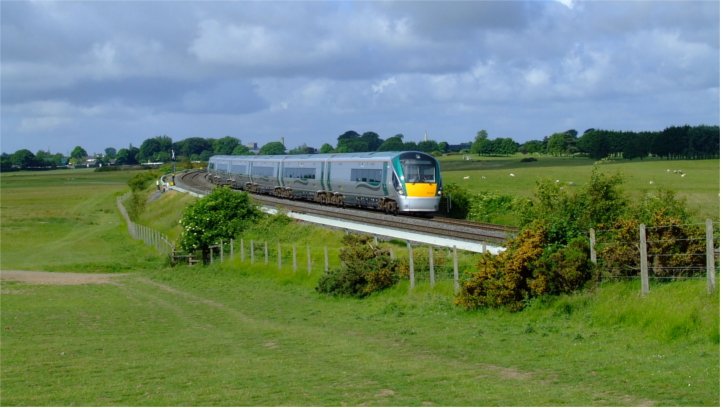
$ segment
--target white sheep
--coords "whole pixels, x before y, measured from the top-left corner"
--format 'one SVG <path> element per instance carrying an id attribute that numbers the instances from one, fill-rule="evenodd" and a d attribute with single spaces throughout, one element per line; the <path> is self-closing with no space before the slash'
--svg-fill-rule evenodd
<path id="1" fill-rule="evenodd" d="M 465 180 L 467 180 L 471 177 L 467 176 L 464 176 L 463 179 Z"/>
<path id="2" fill-rule="evenodd" d="M 515 174 L 514 173 L 510 173 L 509 176 L 514 177 L 515 177 Z"/>
<path id="3" fill-rule="evenodd" d="M 682 176 L 680 177 L 685 177 L 686 175 L 686 173 L 684 173 L 680 175 Z"/>

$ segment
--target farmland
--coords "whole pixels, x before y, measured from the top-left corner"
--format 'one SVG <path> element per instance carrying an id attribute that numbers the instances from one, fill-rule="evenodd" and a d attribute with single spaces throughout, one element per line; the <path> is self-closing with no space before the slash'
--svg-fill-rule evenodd
<path id="1" fill-rule="evenodd" d="M 537 161 L 524 163 L 521 155 L 509 157 L 483 157 L 468 155 L 469 161 L 462 154 L 441 158 L 442 176 L 445 183 L 455 183 L 473 192 L 487 191 L 521 197 L 528 197 L 532 195 L 537 180 L 542 179 L 559 180 L 562 188 L 575 189 L 588 181 L 594 166 L 609 174 L 620 173 L 624 180 L 623 187 L 632 198 L 662 188 L 673 190 L 687 200 L 688 205 L 702 222 L 706 218 L 718 219 L 720 210 L 720 160 L 627 160 L 595 162 L 587 158 L 578 158 L 538 157 Z M 685 176 L 674 171 L 681 170 Z"/>
<path id="2" fill-rule="evenodd" d="M 3 174 L 0 183 L 2 198 L 2 270 L 19 269 L 76 272 L 123 272 L 104 284 L 42 285 L 3 280 L 0 323 L 0 405 L 616 405 L 689 405 L 716 406 L 720 404 L 719 294 L 707 295 L 702 279 L 657 285 L 642 299 L 636 282 L 609 284 L 585 293 L 538 300 L 516 315 L 499 310 L 465 311 L 453 305 L 449 281 L 432 288 L 422 284 L 411 292 L 406 282 L 364 300 L 328 297 L 313 292 L 318 276 L 234 261 L 203 268 L 169 268 L 153 251 L 130 239 L 115 209 L 115 197 L 127 189 L 125 182 L 132 173 L 59 172 Z M 546 166 L 555 177 L 579 177 L 578 184 L 584 183 L 591 164 L 569 161 L 569 168 L 554 159 L 550 163 L 540 160 L 536 171 L 499 160 L 497 169 L 471 169 L 466 161 L 444 172 L 445 179 L 463 183 L 466 175 L 496 183 L 500 188 L 526 195 Z M 176 228 L 175 217 L 189 198 L 169 193 L 149 205 L 141 220 L 169 233 Z M 717 162 L 682 162 L 689 177 L 714 166 L 716 175 L 696 183 L 687 194 L 717 195 Z M 272 234 L 307 240 L 339 241 L 339 233 L 293 225 L 272 230 Z M 643 174 L 666 174 L 666 162 L 631 162 L 630 172 L 645 181 Z M 636 184 L 628 182 L 625 188 L 636 192 Z M 258 230 L 248 238 L 265 238 Z"/>

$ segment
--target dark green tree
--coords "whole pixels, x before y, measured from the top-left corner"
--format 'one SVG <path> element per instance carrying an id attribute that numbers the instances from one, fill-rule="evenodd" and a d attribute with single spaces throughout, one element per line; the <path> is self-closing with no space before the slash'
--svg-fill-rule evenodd
<path id="1" fill-rule="evenodd" d="M 379 146 L 378 151 L 400 151 L 404 150 L 404 143 L 400 137 L 395 136 L 387 139 Z"/>
<path id="2" fill-rule="evenodd" d="M 325 154 L 332 153 L 334 150 L 333 146 L 332 146 L 328 143 L 324 143 L 319 150 L 320 153 Z"/>
<path id="3" fill-rule="evenodd" d="M 88 155 L 85 149 L 84 149 L 80 146 L 76 146 L 71 152 L 70 157 L 79 161 L 80 160 L 85 160 L 85 159 Z"/>
<path id="4" fill-rule="evenodd" d="M 485 154 L 488 150 L 488 146 L 490 142 L 488 139 L 488 134 L 486 130 L 479 130 L 472 145 L 470 151 L 472 154 L 476 154 L 480 155 Z"/>
<path id="5" fill-rule="evenodd" d="M 117 150 L 116 149 L 112 147 L 109 147 L 104 150 L 106 157 L 110 159 L 114 159 L 115 158 L 117 154 Z"/>
<path id="6" fill-rule="evenodd" d="M 285 154 L 286 150 L 285 146 L 280 142 L 270 142 L 260 147 L 259 155 L 281 155 Z"/>
<path id="7" fill-rule="evenodd" d="M 214 154 L 221 155 L 232 155 L 234 150 L 240 143 L 239 139 L 229 136 L 224 137 L 213 141 L 213 150 Z"/>
<path id="8" fill-rule="evenodd" d="M 30 150 L 26 149 L 21 149 L 13 153 L 10 157 L 10 162 L 15 166 L 23 169 L 35 166 L 37 163 L 36 157 Z"/>

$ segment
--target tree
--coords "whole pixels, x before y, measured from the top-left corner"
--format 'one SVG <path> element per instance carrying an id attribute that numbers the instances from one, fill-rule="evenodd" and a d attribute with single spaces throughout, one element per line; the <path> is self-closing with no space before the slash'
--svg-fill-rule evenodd
<path id="1" fill-rule="evenodd" d="M 112 147 L 109 147 L 104 150 L 106 158 L 113 159 L 116 157 L 117 153 L 116 149 Z"/>
<path id="2" fill-rule="evenodd" d="M 204 263 L 209 259 L 209 247 L 222 241 L 228 242 L 233 238 L 238 236 L 246 227 L 260 216 L 260 212 L 251 202 L 247 193 L 243 192 L 239 193 L 231 190 L 227 187 L 215 188 L 212 193 L 186 208 L 180 222 L 183 228 L 180 240 L 180 246 L 186 251 L 190 252 L 200 250 L 203 255 Z"/>
<path id="3" fill-rule="evenodd" d="M 532 153 L 542 153 L 544 150 L 544 145 L 542 141 L 538 140 L 531 140 L 524 143 L 519 149 L 519 151 L 525 154 Z"/>
<path id="4" fill-rule="evenodd" d="M 305 144 L 302 144 L 302 145 L 290 150 L 289 150 L 288 154 L 291 155 L 309 154 L 313 154 L 315 153 L 315 149 L 311 147 L 309 147 Z"/>
<path id="5" fill-rule="evenodd" d="M 223 155 L 232 155 L 234 150 L 240 143 L 239 139 L 229 136 L 225 136 L 225 137 L 218 139 L 213 142 L 213 148 L 214 154 Z"/>
<path id="6" fill-rule="evenodd" d="M 547 142 L 547 153 L 555 156 L 573 153 L 577 151 L 576 143 L 577 141 L 576 132 L 573 130 L 561 133 L 556 133 L 550 136 Z"/>
<path id="7" fill-rule="evenodd" d="M 80 146 L 76 146 L 72 151 L 70 155 L 71 158 L 76 159 L 76 161 L 84 160 L 88 155 L 85 149 L 84 149 Z"/>
<path id="8" fill-rule="evenodd" d="M 370 152 L 372 151 L 376 151 L 382 144 L 384 142 L 377 133 L 368 131 L 361 135 L 360 140 L 366 144 L 364 151 Z"/>
<path id="9" fill-rule="evenodd" d="M 332 153 L 334 150 L 333 146 L 332 146 L 328 143 L 324 143 L 319 150 L 319 152 L 325 154 Z"/>
<path id="10" fill-rule="evenodd" d="M 240 144 L 239 143 L 234 149 L 231 154 L 234 155 L 252 155 L 252 154 L 247 146 Z"/>
<path id="11" fill-rule="evenodd" d="M 169 155 L 173 145 L 171 138 L 167 136 L 163 135 L 148 139 L 146 139 L 142 144 L 139 151 L 138 160 L 141 161 L 146 161 L 155 160 L 158 153 L 163 152 L 167 152 Z"/>
<path id="12" fill-rule="evenodd" d="M 400 136 L 395 136 L 389 138 L 382 143 L 377 150 L 380 151 L 399 151 L 404 150 L 404 143 Z"/>
<path id="13" fill-rule="evenodd" d="M 486 130 L 479 130 L 472 145 L 470 151 L 471 153 L 481 155 L 487 151 L 489 142 L 488 138 L 488 134 Z"/>
<path id="14" fill-rule="evenodd" d="M 212 143 L 208 140 L 200 137 L 191 137 L 175 143 L 174 142 L 173 147 L 178 155 L 184 156 L 190 158 L 194 155 L 199 155 L 203 152 L 207 150 L 212 151 L 213 149 Z"/>
<path id="15" fill-rule="evenodd" d="M 285 146 L 280 142 L 269 142 L 261 147 L 260 152 L 259 150 L 259 155 L 281 155 L 285 154 L 286 150 Z"/>
<path id="16" fill-rule="evenodd" d="M 439 150 L 439 146 L 437 142 L 433 140 L 426 140 L 418 143 L 417 146 L 418 150 L 430 153 Z"/>
<path id="17" fill-rule="evenodd" d="M 449 143 L 445 141 L 443 141 L 439 143 L 438 146 L 439 151 L 443 153 L 447 153 L 449 150 Z"/>
<path id="18" fill-rule="evenodd" d="M 17 151 L 10 156 L 10 161 L 13 165 L 18 167 L 22 169 L 35 166 L 37 161 L 35 156 L 30 150 L 26 149 L 22 149 Z"/>

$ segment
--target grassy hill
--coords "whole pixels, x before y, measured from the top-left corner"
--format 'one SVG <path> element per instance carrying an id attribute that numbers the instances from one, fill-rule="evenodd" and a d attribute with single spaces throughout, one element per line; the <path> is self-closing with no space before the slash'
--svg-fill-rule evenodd
<path id="1" fill-rule="evenodd" d="M 516 314 L 495 310 L 468 312 L 453 306 L 451 282 L 441 282 L 433 289 L 421 283 L 412 291 L 405 282 L 365 300 L 327 297 L 313 290 L 319 275 L 233 260 L 209 267 L 169 268 L 154 252 L 130 238 L 114 205 L 131 173 L 60 172 L 3 174 L 0 183 L 2 202 L 0 239 L 2 246 L 1 268 L 63 271 L 132 272 L 103 285 L 36 285 L 2 280 L 0 303 L 0 405 L 5 405 L 626 405 L 720 405 L 719 294 L 707 295 L 703 279 L 655 285 L 644 299 L 636 282 L 608 284 L 585 293 L 533 301 L 524 311 Z M 176 228 L 173 220 L 187 198 L 169 193 L 149 205 L 143 219 L 168 232 Z M 269 228 L 267 234 L 333 243 L 341 234 L 294 224 Z M 247 238 L 263 238 L 262 232 L 254 229 Z"/>

